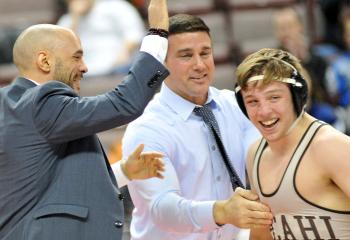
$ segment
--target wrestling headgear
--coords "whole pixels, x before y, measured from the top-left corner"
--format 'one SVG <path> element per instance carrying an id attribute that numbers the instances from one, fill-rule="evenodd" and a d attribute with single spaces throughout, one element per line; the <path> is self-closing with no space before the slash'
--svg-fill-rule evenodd
<path id="1" fill-rule="evenodd" d="M 281 79 L 280 81 L 289 84 L 290 91 L 291 91 L 294 108 L 298 117 L 302 113 L 306 105 L 308 97 L 308 88 L 306 80 L 302 76 L 293 65 L 283 60 L 273 57 L 272 58 L 282 62 L 288 66 L 293 69 L 293 71 L 290 77 Z M 235 89 L 235 93 L 238 104 L 243 113 L 249 118 L 246 110 L 241 92 L 241 87 L 236 83 Z M 257 76 L 250 77 L 247 82 L 258 81 L 264 79 L 264 75 L 255 75 Z"/>

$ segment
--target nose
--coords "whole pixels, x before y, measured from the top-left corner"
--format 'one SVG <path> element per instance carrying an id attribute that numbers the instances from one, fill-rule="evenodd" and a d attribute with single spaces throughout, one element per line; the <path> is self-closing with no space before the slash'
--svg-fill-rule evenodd
<path id="1" fill-rule="evenodd" d="M 271 106 L 270 108 L 269 103 L 265 102 L 261 102 L 263 103 L 259 104 L 258 109 L 258 114 L 261 116 L 268 116 L 271 112 Z"/>
<path id="2" fill-rule="evenodd" d="M 204 61 L 200 55 L 196 55 L 194 58 L 194 63 L 193 68 L 196 70 L 201 70 L 205 68 L 205 64 Z"/>
<path id="3" fill-rule="evenodd" d="M 88 72 L 88 68 L 83 59 L 82 62 L 82 63 L 80 67 L 80 71 L 83 73 L 87 73 Z"/>

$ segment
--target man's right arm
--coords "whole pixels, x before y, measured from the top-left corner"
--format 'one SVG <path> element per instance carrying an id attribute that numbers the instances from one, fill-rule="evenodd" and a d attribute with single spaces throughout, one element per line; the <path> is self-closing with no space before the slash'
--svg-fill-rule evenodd
<path id="1" fill-rule="evenodd" d="M 135 123 L 129 125 L 123 139 L 123 155 L 129 155 L 139 143 L 145 143 L 145 150 L 160 152 L 164 153 L 164 161 L 165 165 L 164 180 L 154 179 L 139 181 L 133 181 L 129 186 L 130 192 L 134 192 L 137 199 L 132 200 L 141 204 L 138 208 L 145 208 L 140 211 L 148 211 L 157 227 L 167 231 L 187 233 L 204 232 L 209 232 L 218 229 L 220 225 L 231 224 L 243 228 L 249 228 L 252 226 L 268 226 L 271 224 L 272 216 L 268 207 L 257 201 L 258 196 L 246 190 L 241 189 L 236 191 L 230 199 L 221 201 L 196 201 L 187 199 L 182 196 L 179 182 L 176 171 L 170 159 L 173 155 L 175 146 L 171 138 L 164 133 L 164 128 L 149 120 L 143 125 L 138 123 L 138 121 L 146 122 L 146 120 L 141 118 Z"/>
<path id="2" fill-rule="evenodd" d="M 230 199 L 221 201 L 217 201 L 214 206 L 214 217 L 216 222 L 221 225 L 226 224 L 231 224 L 236 226 L 240 228 L 261 229 L 269 229 L 272 222 L 273 216 L 268 206 L 260 202 L 253 185 L 252 178 L 252 173 L 254 156 L 257 148 L 260 141 L 256 141 L 255 143 L 251 145 L 248 151 L 247 158 L 247 169 L 249 180 L 251 184 L 252 190 L 247 190 L 240 188 L 236 188 L 234 194 Z"/>

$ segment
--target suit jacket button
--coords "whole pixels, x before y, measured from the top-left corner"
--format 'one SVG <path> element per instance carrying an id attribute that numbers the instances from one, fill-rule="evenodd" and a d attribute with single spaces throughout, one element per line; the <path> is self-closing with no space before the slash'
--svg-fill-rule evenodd
<path id="1" fill-rule="evenodd" d="M 123 200 L 124 198 L 123 194 L 121 193 L 119 193 L 118 196 L 119 200 Z"/>
<path id="2" fill-rule="evenodd" d="M 159 79 L 162 75 L 162 72 L 159 70 L 157 70 L 157 71 L 153 77 L 151 78 L 147 84 L 148 86 L 152 88 L 155 84 L 155 83 L 159 81 Z"/>
<path id="3" fill-rule="evenodd" d="M 117 220 L 114 224 L 115 227 L 119 228 L 123 227 L 123 223 L 122 222 L 118 220 L 118 222 Z"/>

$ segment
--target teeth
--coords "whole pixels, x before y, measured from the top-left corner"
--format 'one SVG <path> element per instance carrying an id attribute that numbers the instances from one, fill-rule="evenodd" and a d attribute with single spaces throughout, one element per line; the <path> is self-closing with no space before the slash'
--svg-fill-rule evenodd
<path id="1" fill-rule="evenodd" d="M 275 123 L 276 119 L 272 119 L 272 120 L 261 122 L 265 125 L 270 125 L 274 123 Z"/>

